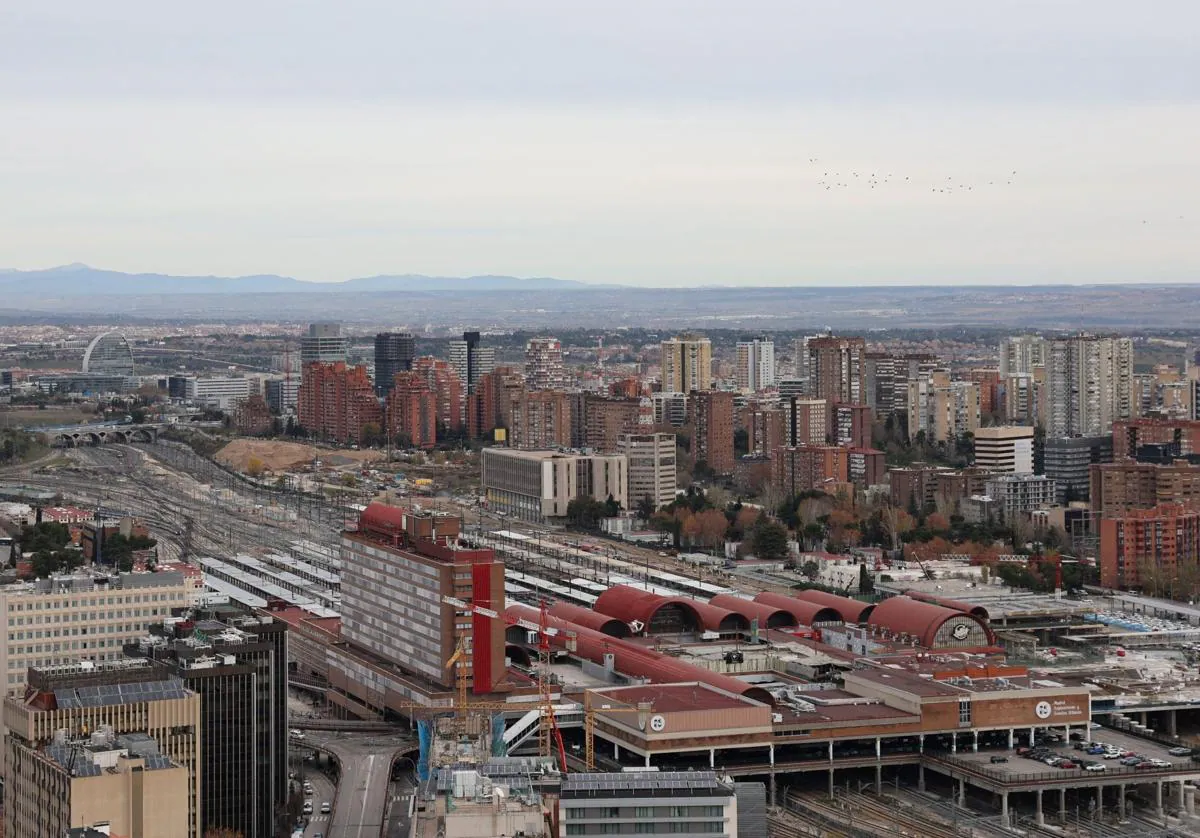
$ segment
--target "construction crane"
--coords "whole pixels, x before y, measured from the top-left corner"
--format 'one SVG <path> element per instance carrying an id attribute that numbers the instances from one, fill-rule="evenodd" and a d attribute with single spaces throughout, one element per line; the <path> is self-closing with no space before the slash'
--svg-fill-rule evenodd
<path id="1" fill-rule="evenodd" d="M 638 728 L 644 730 L 648 719 L 653 710 L 652 705 L 648 702 L 640 702 L 635 706 L 613 706 L 605 704 L 598 708 L 591 705 L 591 691 L 585 691 L 585 708 L 584 712 L 585 732 L 585 765 L 589 771 L 595 770 L 594 735 L 596 716 L 596 712 L 611 713 L 638 713 Z"/>
<path id="2" fill-rule="evenodd" d="M 542 600 L 539 610 L 539 622 L 535 624 L 528 620 L 464 601 L 455 597 L 443 596 L 442 602 L 464 612 L 479 615 L 523 628 L 539 635 L 539 704 L 541 715 L 538 732 L 539 756 L 552 758 L 557 755 L 563 772 L 567 771 L 566 755 L 561 731 L 558 727 L 551 688 L 550 667 L 551 654 L 550 637 L 559 633 L 557 629 L 549 626 L 549 616 L 546 602 Z M 447 664 L 447 668 L 458 663 L 458 685 L 460 706 L 467 707 L 466 697 L 466 654 L 459 654 L 464 644 L 460 638 L 459 648 Z M 467 711 L 463 710 L 461 716 L 465 723 Z"/>

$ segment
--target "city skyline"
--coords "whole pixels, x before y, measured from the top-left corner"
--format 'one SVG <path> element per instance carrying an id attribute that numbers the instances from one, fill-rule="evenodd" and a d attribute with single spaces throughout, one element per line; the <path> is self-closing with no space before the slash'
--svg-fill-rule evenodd
<path id="1" fill-rule="evenodd" d="M 1200 276 L 1194 247 L 1200 174 L 1191 152 L 1197 130 L 1197 58 L 1184 36 L 1200 12 L 1178 1 L 1135 12 L 1114 2 L 1022 12 L 1006 8 L 964 9 L 934 2 L 842 10 L 763 1 L 745 6 L 667 3 L 563 9 L 538 1 L 499 9 L 465 1 L 417 11 L 364 1 L 340 10 L 245 8 L 220 3 L 185 12 L 132 1 L 99 10 L 77 2 L 4 14 L 0 48 L 0 114 L 13 129 L 0 138 L 0 184 L 9 198 L 0 220 L 11 234 L 0 265 L 21 270 L 79 261 L 120 270 L 227 276 L 278 273 L 315 281 L 391 273 L 541 276 L 638 286 L 1177 282 Z"/>

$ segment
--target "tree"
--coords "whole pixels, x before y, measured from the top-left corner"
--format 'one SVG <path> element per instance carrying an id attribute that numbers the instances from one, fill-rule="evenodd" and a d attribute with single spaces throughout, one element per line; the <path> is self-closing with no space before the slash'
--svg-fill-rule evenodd
<path id="1" fill-rule="evenodd" d="M 872 593 L 874 590 L 874 579 L 866 564 L 860 564 L 859 587 L 859 593 Z"/>
<path id="2" fill-rule="evenodd" d="M 250 457 L 247 463 L 246 473 L 253 478 L 259 478 L 265 471 L 265 464 L 259 457 Z"/>
<path id="3" fill-rule="evenodd" d="M 695 526 L 696 534 L 695 541 L 703 547 L 714 548 L 723 543 L 728 523 L 725 514 L 715 509 L 708 509 L 697 514 L 692 517 Z"/>
<path id="4" fill-rule="evenodd" d="M 612 494 L 609 494 L 604 503 L 604 517 L 615 517 L 619 515 L 621 508 L 619 503 L 614 498 Z"/>
<path id="5" fill-rule="evenodd" d="M 656 510 L 656 506 L 654 500 L 648 494 L 639 499 L 635 508 L 638 517 L 645 520 L 649 520 L 654 514 Z"/>
<path id="6" fill-rule="evenodd" d="M 606 504 L 587 497 L 578 497 L 569 502 L 566 514 L 567 521 L 572 526 L 587 530 L 595 530 L 599 528 L 600 521 L 606 516 Z"/>
<path id="7" fill-rule="evenodd" d="M 348 488 L 357 488 L 358 484 L 358 478 L 352 473 L 348 472 L 342 475 L 341 480 L 342 485 Z"/>
<path id="8" fill-rule="evenodd" d="M 788 555 L 788 536 L 787 531 L 781 524 L 764 515 L 759 517 L 751 531 L 751 547 L 754 554 L 759 558 L 771 560 L 785 559 Z"/>
<path id="9" fill-rule="evenodd" d="M 819 574 L 820 567 L 817 561 L 813 560 L 807 560 L 800 568 L 800 572 L 803 576 L 811 581 L 815 580 Z"/>

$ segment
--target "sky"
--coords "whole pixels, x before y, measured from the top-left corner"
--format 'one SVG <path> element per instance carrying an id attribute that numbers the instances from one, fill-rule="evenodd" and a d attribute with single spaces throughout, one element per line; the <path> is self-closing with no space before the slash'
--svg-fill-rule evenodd
<path id="1" fill-rule="evenodd" d="M 33 269 L 74 262 L 123 271 L 213 275 L 281 274 L 318 282 L 381 274 L 552 276 L 583 281 L 654 286 L 1156 282 L 1200 281 L 1200 4 L 1190 0 L 995 0 L 989 4 L 953 0 L 570 0 L 213 0 L 190 4 L 143 0 L 11 0 L 0 4 L 0 268 Z"/>

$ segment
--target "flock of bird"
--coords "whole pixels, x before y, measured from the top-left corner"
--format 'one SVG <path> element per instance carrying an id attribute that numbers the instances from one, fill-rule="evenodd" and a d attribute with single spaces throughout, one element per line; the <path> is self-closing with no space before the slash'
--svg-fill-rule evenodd
<path id="1" fill-rule="evenodd" d="M 958 181 L 952 176 L 945 177 L 944 181 L 914 181 L 911 176 L 899 176 L 890 172 L 885 173 L 861 171 L 853 171 L 842 172 L 825 170 L 817 182 L 818 186 L 828 191 L 839 189 L 861 188 L 874 190 L 891 184 L 906 185 L 913 187 L 928 188 L 931 193 L 948 194 L 959 192 L 970 192 L 991 187 L 1011 186 L 1017 174 L 1016 170 L 1000 176 L 993 176 L 986 181 L 972 182 Z M 816 168 L 821 168 L 819 158 L 809 158 L 809 163 Z"/>
<path id="2" fill-rule="evenodd" d="M 1012 186 L 1018 173 L 1016 169 L 987 179 L 960 180 L 948 175 L 943 180 L 924 177 L 901 176 L 891 172 L 870 171 L 864 170 L 834 171 L 827 168 L 828 164 L 823 164 L 819 158 L 809 157 L 808 161 L 813 170 L 821 173 L 815 185 L 826 191 L 848 189 L 874 190 L 888 187 L 905 186 L 940 195 L 973 192 Z M 1156 223 L 1156 219 L 1143 219 L 1140 224 L 1149 225 Z M 1185 221 L 1185 215 L 1179 215 L 1171 221 Z"/>

